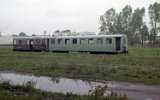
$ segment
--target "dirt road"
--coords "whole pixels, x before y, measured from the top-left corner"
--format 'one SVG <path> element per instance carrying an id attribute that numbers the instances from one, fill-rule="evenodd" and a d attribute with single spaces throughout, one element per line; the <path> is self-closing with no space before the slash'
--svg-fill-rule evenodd
<path id="1" fill-rule="evenodd" d="M 120 93 L 124 94 L 125 93 L 129 99 L 140 100 L 160 100 L 160 85 L 145 85 L 142 83 L 135 83 L 125 82 L 121 82 L 111 81 L 110 83 L 109 81 L 108 88 L 109 86 L 108 90 L 113 92 Z"/>

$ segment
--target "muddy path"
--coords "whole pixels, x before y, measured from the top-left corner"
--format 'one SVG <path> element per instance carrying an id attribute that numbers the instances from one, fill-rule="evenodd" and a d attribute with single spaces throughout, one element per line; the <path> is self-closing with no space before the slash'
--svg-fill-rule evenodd
<path id="1" fill-rule="evenodd" d="M 121 82 L 111 81 L 110 83 L 109 81 L 109 86 L 108 90 L 114 92 L 123 94 L 125 93 L 129 99 L 140 100 L 160 100 L 160 85 L 146 85 L 142 83 L 137 83 L 125 82 Z"/>
<path id="2" fill-rule="evenodd" d="M 35 88 L 41 89 L 46 91 L 55 92 L 59 92 L 63 93 L 72 92 L 73 94 L 77 94 L 88 95 L 90 90 L 94 90 L 95 87 L 99 85 L 103 85 L 106 83 L 108 83 L 108 90 L 105 92 L 109 93 L 113 92 L 122 94 L 126 94 L 129 99 L 138 100 L 160 100 L 160 85 L 146 85 L 142 83 L 128 82 L 107 81 L 92 81 L 76 79 L 64 78 L 57 78 L 42 76 L 36 76 L 29 74 L 15 73 L 17 72 L 11 71 L 12 72 L 7 71 L 4 71 L 0 72 L 0 80 L 11 80 L 9 81 L 13 84 L 20 84 L 20 85 L 25 83 L 28 81 L 33 81 L 37 84 L 35 84 Z"/>

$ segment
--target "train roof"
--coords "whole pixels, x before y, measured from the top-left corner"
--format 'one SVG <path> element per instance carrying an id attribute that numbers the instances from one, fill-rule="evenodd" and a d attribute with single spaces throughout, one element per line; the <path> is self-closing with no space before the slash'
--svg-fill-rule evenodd
<path id="1" fill-rule="evenodd" d="M 15 36 L 17 37 L 13 37 L 13 39 L 45 39 L 51 37 L 49 36 Z"/>
<path id="2" fill-rule="evenodd" d="M 62 36 L 50 37 L 53 38 L 95 38 L 100 37 L 98 38 L 107 37 L 122 37 L 126 35 L 124 34 L 114 34 L 112 35 L 94 35 L 80 36 Z"/>
<path id="3" fill-rule="evenodd" d="M 41 39 L 54 38 L 95 38 L 100 37 L 98 38 L 109 37 L 122 37 L 126 35 L 124 34 L 115 34 L 111 35 L 94 35 L 80 36 L 26 36 L 28 37 L 24 36 L 17 36 L 12 39 Z"/>

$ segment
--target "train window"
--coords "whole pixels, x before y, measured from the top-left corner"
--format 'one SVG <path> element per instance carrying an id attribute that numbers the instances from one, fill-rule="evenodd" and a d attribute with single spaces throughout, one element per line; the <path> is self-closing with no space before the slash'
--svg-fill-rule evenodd
<path id="1" fill-rule="evenodd" d="M 55 39 L 51 39 L 51 43 L 54 44 L 55 44 Z"/>
<path id="2" fill-rule="evenodd" d="M 103 44 L 103 38 L 98 38 L 97 40 L 97 44 Z"/>
<path id="3" fill-rule="evenodd" d="M 69 39 L 65 39 L 65 44 L 69 44 Z"/>
<path id="4" fill-rule="evenodd" d="M 93 38 L 89 38 L 91 39 L 88 39 L 88 44 L 93 44 Z"/>
<path id="5" fill-rule="evenodd" d="M 42 42 L 42 44 L 45 44 L 45 39 L 43 39 Z"/>
<path id="6" fill-rule="evenodd" d="M 112 44 L 112 38 L 106 38 L 106 44 Z"/>
<path id="7" fill-rule="evenodd" d="M 62 39 L 58 39 L 58 44 L 61 44 L 62 43 Z"/>
<path id="8" fill-rule="evenodd" d="M 36 44 L 40 44 L 40 39 L 36 39 Z"/>
<path id="9" fill-rule="evenodd" d="M 29 44 L 29 40 L 25 40 L 27 41 L 27 44 Z"/>
<path id="10" fill-rule="evenodd" d="M 77 44 L 77 39 L 73 39 L 72 43 L 73 41 L 73 44 Z"/>
<path id="11" fill-rule="evenodd" d="M 34 44 L 34 41 L 32 40 L 30 40 L 30 44 Z"/>
<path id="12" fill-rule="evenodd" d="M 22 44 L 22 40 L 19 40 L 19 44 Z"/>
<path id="13" fill-rule="evenodd" d="M 27 44 L 27 40 L 24 40 L 24 44 Z"/>
<path id="14" fill-rule="evenodd" d="M 80 44 L 85 44 L 85 39 L 80 39 Z"/>

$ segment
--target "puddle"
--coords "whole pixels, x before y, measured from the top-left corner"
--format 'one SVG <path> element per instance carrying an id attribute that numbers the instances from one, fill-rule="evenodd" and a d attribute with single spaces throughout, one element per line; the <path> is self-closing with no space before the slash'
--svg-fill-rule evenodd
<path id="1" fill-rule="evenodd" d="M 59 78 L 45 77 L 46 76 L 39 77 L 32 75 L 24 74 L 26 75 L 21 74 L 11 73 L 0 73 L 0 78 L 7 80 L 10 80 L 11 83 L 15 85 L 17 84 L 22 85 L 29 81 L 35 82 L 36 84 L 35 83 L 35 88 L 41 89 L 46 91 L 55 92 L 59 92 L 63 93 L 72 92 L 74 94 L 83 94 L 81 95 L 89 94 L 89 90 L 93 90 L 96 86 L 100 85 L 104 85 L 104 83 L 92 82 L 80 80 L 72 79 L 63 78 Z"/>
<path id="2" fill-rule="evenodd" d="M 61 78 L 57 78 L 47 77 L 43 76 L 39 77 L 33 75 L 25 74 L 20 74 L 13 72 L 0 72 L 0 77 L 1 79 L 10 80 L 11 83 L 13 84 L 17 84 L 22 85 L 29 81 L 32 81 L 36 83 L 35 86 L 35 88 L 41 89 L 46 91 L 55 92 L 65 93 L 70 92 L 74 94 L 77 94 L 86 95 L 90 93 L 89 91 L 92 90 L 94 90 L 96 86 L 106 84 L 103 82 L 94 82 L 81 80 L 77 79 Z M 160 85 L 145 85 L 141 83 L 137 83 L 121 82 L 111 81 L 109 82 L 108 83 L 108 91 L 106 91 L 106 94 L 110 93 L 111 91 L 114 92 L 123 94 L 125 93 L 129 99 L 140 100 L 159 100 L 160 98 Z"/>

